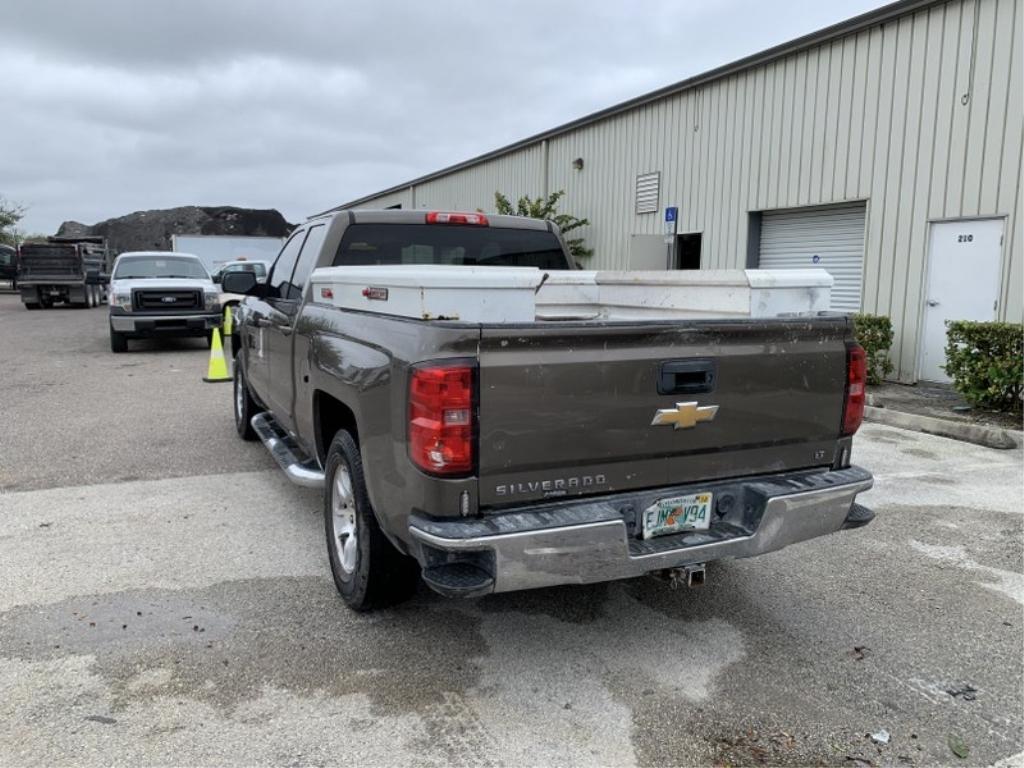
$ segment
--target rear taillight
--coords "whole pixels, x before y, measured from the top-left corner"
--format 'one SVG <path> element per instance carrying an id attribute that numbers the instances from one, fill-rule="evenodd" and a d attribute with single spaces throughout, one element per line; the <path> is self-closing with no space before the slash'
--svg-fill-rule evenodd
<path id="1" fill-rule="evenodd" d="M 867 370 L 866 354 L 864 348 L 854 342 L 847 345 L 847 378 L 842 427 L 842 434 L 847 436 L 856 433 L 862 423 L 864 412 L 866 396 Z"/>
<path id="2" fill-rule="evenodd" d="M 426 214 L 426 223 L 431 224 L 467 225 L 474 226 L 489 226 L 489 222 L 487 218 L 484 214 L 478 213 L 444 212 L 433 211 Z"/>
<path id="3" fill-rule="evenodd" d="M 470 474 L 474 467 L 474 434 L 475 430 L 474 391 L 475 366 L 458 363 L 448 364 L 430 364 L 417 367 L 412 370 L 409 389 L 409 452 L 414 465 L 431 474 L 446 476 Z"/>

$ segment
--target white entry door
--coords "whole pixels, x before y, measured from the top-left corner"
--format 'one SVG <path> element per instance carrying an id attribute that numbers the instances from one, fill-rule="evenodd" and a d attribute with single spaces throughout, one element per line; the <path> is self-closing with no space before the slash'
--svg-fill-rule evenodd
<path id="1" fill-rule="evenodd" d="M 991 321 L 997 318 L 1004 219 L 999 218 L 938 222 L 931 225 L 928 261 L 928 280 L 925 303 L 920 372 L 919 377 L 925 381 L 945 382 L 950 380 L 941 367 L 945 362 L 946 331 L 945 322 L 949 320 Z"/>

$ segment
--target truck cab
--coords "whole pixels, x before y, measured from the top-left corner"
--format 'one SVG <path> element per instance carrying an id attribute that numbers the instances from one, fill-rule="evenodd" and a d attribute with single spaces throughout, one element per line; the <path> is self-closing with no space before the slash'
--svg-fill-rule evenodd
<path id="1" fill-rule="evenodd" d="M 0 244 L 0 281 L 6 281 L 10 282 L 13 289 L 17 289 L 17 250 L 11 246 Z"/>

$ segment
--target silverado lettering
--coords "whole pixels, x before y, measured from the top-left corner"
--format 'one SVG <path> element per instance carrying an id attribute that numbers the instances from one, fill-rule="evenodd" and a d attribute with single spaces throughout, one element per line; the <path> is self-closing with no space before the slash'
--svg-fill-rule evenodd
<path id="1" fill-rule="evenodd" d="M 606 477 L 602 473 L 597 475 L 562 478 L 551 480 L 518 482 L 507 484 L 500 484 L 495 486 L 495 496 L 508 496 L 518 494 L 535 494 L 539 491 L 549 493 L 603 485 L 606 485 Z"/>

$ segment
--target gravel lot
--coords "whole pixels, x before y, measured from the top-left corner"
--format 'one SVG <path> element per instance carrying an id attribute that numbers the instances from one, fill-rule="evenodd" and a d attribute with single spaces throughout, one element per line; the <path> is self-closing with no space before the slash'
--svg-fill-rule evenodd
<path id="1" fill-rule="evenodd" d="M 495 596 L 472 602 L 447 601 L 426 590 L 396 610 L 356 616 L 338 600 L 328 574 L 318 495 L 289 485 L 260 447 L 236 440 L 230 418 L 230 386 L 202 383 L 207 351 L 201 341 L 134 344 L 129 355 L 110 354 L 103 309 L 26 312 L 13 294 L 0 294 L 0 403 L 0 761 L 1 765 L 366 764 L 439 765 L 823 764 L 841 766 L 1021 763 L 1024 627 L 1022 456 L 875 425 L 868 425 L 857 439 L 856 460 L 876 473 L 876 489 L 862 498 L 879 513 L 873 525 L 752 560 L 716 564 L 702 590 L 673 591 L 653 579 Z M 953 755 L 950 738 L 967 746 L 966 759 Z M 891 735 L 886 745 L 870 739 L 883 728 Z"/>

